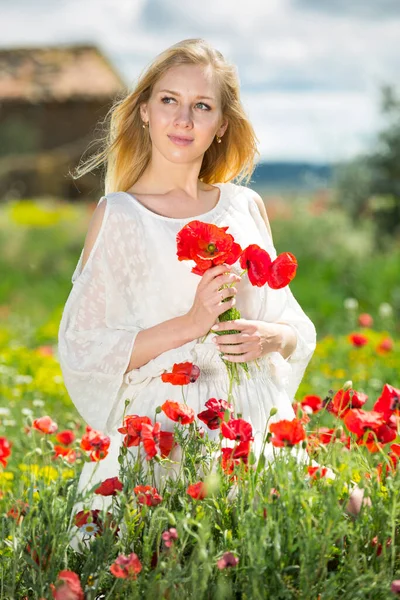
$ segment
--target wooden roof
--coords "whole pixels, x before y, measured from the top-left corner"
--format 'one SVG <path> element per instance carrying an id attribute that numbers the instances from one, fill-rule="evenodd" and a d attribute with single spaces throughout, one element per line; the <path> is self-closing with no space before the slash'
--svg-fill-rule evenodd
<path id="1" fill-rule="evenodd" d="M 117 72 L 97 47 L 88 45 L 0 49 L 0 101 L 25 101 L 29 102 L 64 101 L 74 99 L 92 99 L 111 98 L 127 86 Z"/>

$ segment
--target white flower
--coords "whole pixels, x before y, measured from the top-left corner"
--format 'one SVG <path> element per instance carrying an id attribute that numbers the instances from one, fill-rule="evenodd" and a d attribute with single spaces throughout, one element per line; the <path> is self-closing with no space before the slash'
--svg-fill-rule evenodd
<path id="1" fill-rule="evenodd" d="M 24 383 L 30 383 L 33 379 L 33 377 L 29 375 L 22 375 L 18 374 L 15 378 L 15 383 L 19 384 Z"/>
<path id="2" fill-rule="evenodd" d="M 33 400 L 32 404 L 34 405 L 32 406 L 39 407 L 43 407 L 45 403 L 44 402 L 44 401 L 40 399 L 36 399 L 34 400 Z"/>
<path id="3" fill-rule="evenodd" d="M 0 407 L 0 416 L 6 416 L 10 415 L 10 409 L 6 407 Z"/>
<path id="4" fill-rule="evenodd" d="M 99 531 L 99 527 L 94 523 L 86 523 L 79 528 L 79 531 L 83 534 L 89 536 L 93 536 Z"/>
<path id="5" fill-rule="evenodd" d="M 33 412 L 31 409 L 27 408 L 23 408 L 21 411 L 21 413 L 25 416 L 30 416 L 34 413 Z"/>
<path id="6" fill-rule="evenodd" d="M 392 316 L 393 312 L 393 310 L 392 306 L 388 303 L 384 302 L 379 305 L 378 311 L 381 318 L 384 318 Z"/>
<path id="7" fill-rule="evenodd" d="M 3 421 L 4 428 L 5 427 L 14 427 L 16 425 L 16 421 L 11 419 L 6 420 L 5 418 Z"/>
<path id="8" fill-rule="evenodd" d="M 344 301 L 344 306 L 346 310 L 357 310 L 359 305 L 357 299 L 353 298 L 346 298 Z"/>

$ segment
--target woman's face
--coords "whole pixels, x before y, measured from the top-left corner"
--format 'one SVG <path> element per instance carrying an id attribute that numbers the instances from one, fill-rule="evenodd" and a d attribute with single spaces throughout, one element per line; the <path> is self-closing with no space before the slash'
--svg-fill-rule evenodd
<path id="1" fill-rule="evenodd" d="M 203 155 L 213 141 L 216 134 L 221 138 L 228 124 L 223 118 L 220 106 L 220 98 L 212 77 L 212 69 L 190 65 L 182 65 L 170 69 L 156 82 L 148 103 L 141 106 L 141 115 L 144 122 L 149 123 L 149 133 L 154 147 L 167 159 L 180 162 L 186 162 L 191 161 Z M 180 142 L 173 136 L 190 139 L 192 141 Z"/>

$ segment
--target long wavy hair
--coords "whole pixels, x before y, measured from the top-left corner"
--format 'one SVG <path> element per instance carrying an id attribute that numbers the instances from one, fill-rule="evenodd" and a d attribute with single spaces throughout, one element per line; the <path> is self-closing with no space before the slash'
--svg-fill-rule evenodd
<path id="1" fill-rule="evenodd" d="M 236 66 L 226 61 L 222 54 L 202 38 L 182 40 L 160 53 L 145 71 L 141 74 L 133 91 L 116 98 L 100 125 L 104 126 L 103 137 L 91 143 L 100 143 L 100 150 L 86 159 L 82 157 L 72 176 L 74 180 L 100 167 L 103 171 L 105 194 L 117 191 L 126 191 L 132 187 L 145 170 L 151 159 L 152 146 L 148 131 L 144 129 L 140 111 L 140 104 L 148 101 L 156 82 L 172 67 L 189 64 L 211 67 L 220 91 L 222 116 L 229 122 L 220 144 L 215 138 L 204 155 L 199 175 L 200 181 L 210 184 L 235 180 L 237 184 L 249 182 L 255 167 L 255 154 L 259 154 L 256 142 L 257 138 L 240 100 L 240 85 Z"/>

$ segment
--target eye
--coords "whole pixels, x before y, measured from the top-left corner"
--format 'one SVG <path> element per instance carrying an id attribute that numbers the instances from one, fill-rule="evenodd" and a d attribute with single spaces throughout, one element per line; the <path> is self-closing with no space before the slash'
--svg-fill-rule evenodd
<path id="1" fill-rule="evenodd" d="M 169 104 L 169 102 L 164 102 L 164 100 L 174 100 L 174 98 L 170 97 L 164 97 L 160 100 L 165 104 Z M 208 105 L 202 102 L 200 102 L 196 104 L 201 104 L 206 107 L 206 110 L 211 110 L 211 107 Z"/>

